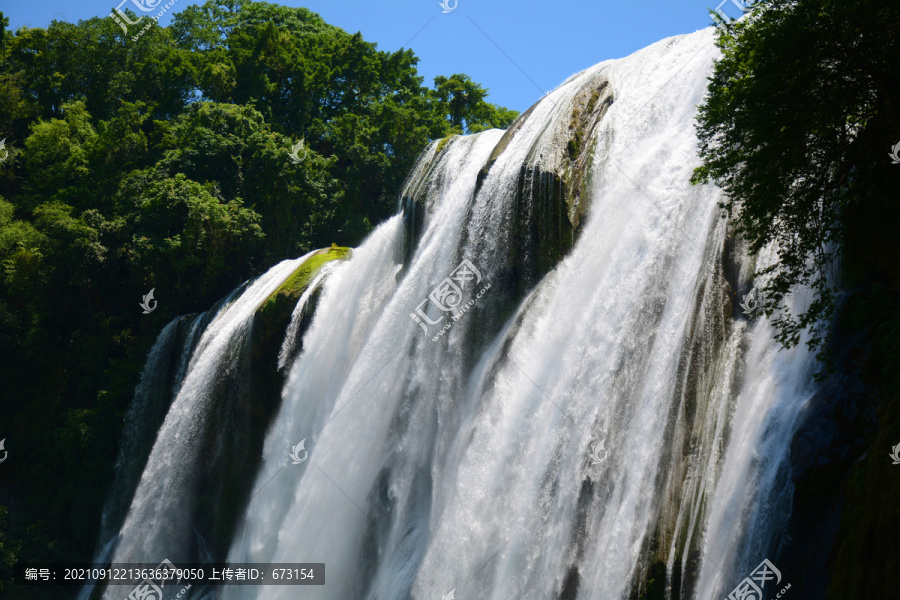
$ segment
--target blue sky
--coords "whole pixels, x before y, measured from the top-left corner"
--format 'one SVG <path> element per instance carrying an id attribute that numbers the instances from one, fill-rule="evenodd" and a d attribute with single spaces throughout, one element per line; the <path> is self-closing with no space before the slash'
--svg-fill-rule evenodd
<path id="1" fill-rule="evenodd" d="M 283 0 L 280 4 L 306 7 L 318 13 L 328 22 L 352 33 L 360 30 L 367 41 L 376 42 L 381 50 L 396 50 L 402 47 L 412 48 L 420 59 L 419 70 L 430 86 L 434 76 L 465 73 L 490 90 L 490 101 L 521 111 L 525 109 L 572 74 L 603 60 L 622 57 L 663 38 L 694 31 L 711 25 L 707 7 L 715 7 L 719 0 L 644 0 L 637 2 L 598 0 L 591 2 L 583 0 L 460 0 L 452 12 L 444 14 L 438 0 Z M 122 0 L 2 0 L 0 9 L 9 19 L 12 30 L 21 26 L 44 27 L 53 19 L 72 21 L 108 14 Z M 172 10 L 175 14 L 190 4 L 203 4 L 196 0 L 177 0 Z M 171 19 L 167 16 L 160 22 L 165 25 Z M 446 0 L 452 7 L 455 0 Z"/>

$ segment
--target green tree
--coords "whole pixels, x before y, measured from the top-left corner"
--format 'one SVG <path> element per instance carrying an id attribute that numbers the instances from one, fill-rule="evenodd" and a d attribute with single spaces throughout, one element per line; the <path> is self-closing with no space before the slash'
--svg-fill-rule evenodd
<path id="1" fill-rule="evenodd" d="M 218 289 L 224 281 L 232 281 L 241 274 L 239 267 L 253 250 L 253 242 L 263 236 L 258 224 L 259 216 L 253 211 L 242 206 L 240 199 L 223 202 L 215 196 L 215 189 L 190 180 L 182 174 L 163 179 L 150 179 L 136 173 L 133 180 L 125 183 L 126 188 L 135 192 L 132 200 L 138 208 L 129 219 L 128 230 L 132 232 L 132 240 L 126 249 L 134 267 L 145 281 L 189 294 L 187 300 L 203 298 L 208 289 Z"/>
<path id="2" fill-rule="evenodd" d="M 3 15 L 3 11 L 0 11 L 0 50 L 4 47 L 7 37 L 6 29 L 9 24 L 9 19 Z"/>
<path id="3" fill-rule="evenodd" d="M 810 347 L 821 347 L 836 302 L 829 277 L 835 264 L 842 264 L 844 285 L 879 285 L 897 290 L 900 258 L 891 231 L 898 221 L 897 199 L 900 174 L 886 156 L 892 145 L 900 141 L 900 81 L 895 63 L 900 52 L 900 5 L 869 0 L 771 0 L 740 22 L 720 26 L 717 41 L 722 53 L 710 82 L 708 97 L 699 109 L 698 128 L 703 164 L 694 172 L 694 183 L 714 181 L 727 192 L 726 210 L 754 253 L 773 243 L 778 259 L 757 274 L 768 278 L 766 313 L 771 314 L 796 285 L 810 286 L 815 296 L 808 309 L 794 313 L 781 309 L 775 321 L 778 340 L 785 346 L 797 345 L 804 330 L 811 330 Z"/>
<path id="4" fill-rule="evenodd" d="M 8 159 L 0 167 L 0 382 L 0 413 L 10 425 L 17 455 L 44 467 L 37 471 L 19 461 L 4 464 L 0 495 L 10 507 L 7 531 L 0 531 L 0 582 L 9 581 L 13 561 L 90 560 L 105 490 L 111 478 L 123 413 L 131 399 L 145 356 L 162 326 L 176 315 L 202 310 L 236 286 L 279 261 L 332 243 L 355 244 L 396 209 L 396 197 L 406 173 L 429 141 L 453 133 L 509 124 L 516 113 L 487 103 L 487 91 L 462 75 L 442 79 L 437 92 L 424 86 L 413 50 L 383 52 L 362 37 L 333 27 L 309 10 L 247 0 L 212 0 L 184 7 L 167 28 L 153 24 L 135 40 L 107 16 L 10 32 L 0 12 L 0 139 L 7 138 Z M 152 315 L 141 315 L 136 301 L 155 286 L 160 303 Z M 304 139 L 303 160 L 295 165 L 288 152 Z"/>
<path id="5" fill-rule="evenodd" d="M 27 175 L 22 184 L 30 198 L 23 204 L 30 208 L 52 197 L 62 201 L 77 202 L 77 198 L 87 196 L 91 172 L 86 147 L 95 136 L 95 131 L 83 102 L 75 102 L 62 107 L 63 119 L 40 120 L 32 126 L 32 132 L 25 142 L 24 162 Z"/>
<path id="6" fill-rule="evenodd" d="M 455 74 L 450 77 L 438 76 L 434 81 L 435 88 L 430 94 L 436 101 L 436 108 L 439 114 L 444 115 L 455 133 L 472 133 L 491 128 L 507 128 L 519 113 L 500 107 L 496 107 L 486 102 L 488 90 L 473 81 L 465 74 Z"/>
<path id="7" fill-rule="evenodd" d="M 344 189 L 338 198 L 338 230 L 356 240 L 367 232 L 371 224 L 389 216 L 395 208 L 395 197 L 404 176 L 427 141 L 453 133 L 508 126 L 518 113 L 486 102 L 487 91 L 463 74 L 437 78 L 435 91 L 424 87 L 416 68 L 418 60 L 410 49 L 384 53 L 357 33 L 352 35 L 323 22 L 320 17 L 303 8 L 291 8 L 244 0 L 210 0 L 200 6 L 193 6 L 176 15 L 171 28 L 178 47 L 193 53 L 203 96 L 218 103 L 253 104 L 275 132 L 302 139 L 318 154 L 330 160 L 331 177 L 344 183 Z"/>

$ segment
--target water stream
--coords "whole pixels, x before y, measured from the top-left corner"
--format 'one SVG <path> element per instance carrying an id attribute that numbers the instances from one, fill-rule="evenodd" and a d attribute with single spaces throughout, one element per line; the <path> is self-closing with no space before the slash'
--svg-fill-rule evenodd
<path id="1" fill-rule="evenodd" d="M 405 183 L 401 213 L 379 226 L 346 262 L 329 267 L 311 324 L 304 334 L 301 353 L 287 363 L 297 332 L 286 331 L 280 365 L 289 368 L 281 405 L 265 440 L 262 463 L 228 557 L 231 562 L 325 562 L 327 586 L 285 586 L 226 586 L 218 595 L 225 600 L 478 598 L 484 600 L 568 598 L 625 599 L 660 571 L 666 577 L 667 597 L 722 598 L 777 546 L 792 490 L 785 469 L 797 416 L 812 391 L 810 357 L 803 348 L 780 352 L 766 319 L 743 315 L 735 306 L 733 285 L 723 274 L 726 261 L 749 272 L 750 256 L 726 253 L 727 223 L 719 217 L 720 189 L 688 184 L 698 159 L 693 119 L 717 54 L 711 29 L 662 41 L 624 59 L 601 63 L 572 77 L 532 108 L 508 135 L 496 130 L 432 143 Z M 186 554 L 192 471 L 202 469 L 191 441 L 204 426 L 206 397 L 217 372 L 232 367 L 254 308 L 300 263 L 287 260 L 247 287 L 207 326 L 159 434 L 125 522 L 115 559 L 151 562 Z M 585 218 L 576 242 L 560 262 L 546 269 L 546 239 L 514 230 L 532 197 L 522 191 L 568 169 L 567 137 L 591 95 L 597 119 L 583 143 L 593 149 L 584 177 Z M 297 465 L 288 454 L 301 440 L 309 456 Z"/>

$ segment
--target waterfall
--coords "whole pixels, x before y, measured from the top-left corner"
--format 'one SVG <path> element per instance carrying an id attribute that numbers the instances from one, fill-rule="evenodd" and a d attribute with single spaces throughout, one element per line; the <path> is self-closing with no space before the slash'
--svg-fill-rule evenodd
<path id="1" fill-rule="evenodd" d="M 191 352 L 198 340 L 199 333 L 205 327 L 208 315 L 217 313 L 215 308 L 199 315 L 178 317 L 165 326 L 148 354 L 131 406 L 125 416 L 121 445 L 116 462 L 114 483 L 103 513 L 100 540 L 106 540 L 117 534 L 128 507 L 127 503 L 134 491 L 152 446 L 152 442 L 164 419 L 175 390 L 181 385 Z"/>
<path id="2" fill-rule="evenodd" d="M 336 267 L 335 263 L 330 263 L 323 266 L 319 274 L 314 277 L 300 297 L 291 315 L 291 320 L 278 356 L 278 369 L 284 369 L 287 365 L 290 358 L 297 350 L 299 334 L 302 320 L 306 317 L 311 298 L 319 289 L 324 280 Z"/>
<path id="3" fill-rule="evenodd" d="M 245 350 L 253 315 L 260 304 L 286 280 L 307 257 L 281 262 L 249 285 L 238 288 L 220 304 L 195 344 L 189 344 L 190 360 L 176 377 L 180 384 L 157 435 L 120 534 L 121 539 L 113 556 L 113 562 L 158 562 L 166 558 L 176 561 L 186 561 L 197 555 L 191 551 L 194 537 L 191 515 L 193 499 L 196 494 L 196 474 L 204 468 L 199 450 L 209 425 L 209 406 L 218 381 L 228 370 L 234 370 Z M 104 597 L 113 598 L 119 592 L 112 587 Z M 152 352 L 148 365 L 157 358 Z"/>
<path id="4" fill-rule="evenodd" d="M 790 479 L 790 446 L 800 417 L 816 391 L 813 376 L 814 363 L 803 349 L 781 353 L 773 342 L 774 330 L 767 321 L 756 324 L 747 352 L 744 382 L 734 403 L 731 434 L 727 450 L 722 457 L 721 475 L 717 482 L 708 515 L 703 564 L 700 572 L 698 588 L 700 598 L 715 594 L 717 590 L 729 591 L 769 553 L 780 551 L 790 511 L 793 488 Z M 808 309 L 811 298 L 806 290 L 801 290 L 787 301 L 795 314 Z M 717 564 L 736 565 L 737 577 L 723 582 L 724 571 Z M 764 264 L 771 264 L 776 257 L 770 247 L 759 256 Z M 734 544 L 734 531 L 743 532 L 744 544 Z"/>
<path id="5" fill-rule="evenodd" d="M 182 383 L 191 352 L 208 322 L 231 297 L 231 295 L 210 310 L 198 315 L 177 317 L 165 326 L 148 353 L 131 405 L 125 415 L 120 447 L 115 465 L 113 482 L 102 513 L 99 539 L 102 544 L 96 552 L 94 562 L 103 565 L 111 559 L 120 538 L 119 531 L 151 449 L 157 432 L 162 424 L 174 394 Z M 81 590 L 78 600 L 89 600 L 95 585 L 90 583 Z"/>
<path id="6" fill-rule="evenodd" d="M 334 600 L 447 598 L 626 599 L 642 596 L 707 599 L 725 596 L 765 558 L 775 561 L 792 491 L 787 471 L 790 439 L 812 386 L 813 360 L 803 347 L 781 352 L 765 319 L 746 315 L 735 305 L 754 265 L 720 217 L 721 190 L 688 183 L 699 162 L 693 121 L 718 52 L 710 29 L 661 41 L 627 58 L 603 62 L 571 77 L 520 117 L 506 132 L 495 130 L 433 142 L 422 154 L 403 187 L 399 214 L 377 227 L 348 261 L 322 272 L 299 298 L 276 363 L 288 372 L 228 558 L 232 562 L 325 562 L 327 585 L 303 587 L 303 597 Z M 253 310 L 289 273 L 296 261 L 280 264 L 250 286 L 205 329 L 151 454 L 123 530 L 117 560 L 178 560 L 193 486 L 190 473 L 203 468 L 191 439 L 205 426 L 211 383 L 220 371 L 229 368 Z M 277 600 L 297 597 L 292 586 L 224 586 L 217 594 L 225 600 Z M 313 290 L 320 294 L 308 327 L 299 331 Z"/>

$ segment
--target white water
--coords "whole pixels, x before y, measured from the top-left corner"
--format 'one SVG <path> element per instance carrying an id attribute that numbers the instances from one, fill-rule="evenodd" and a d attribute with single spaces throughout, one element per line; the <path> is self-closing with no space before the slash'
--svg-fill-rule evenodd
<path id="1" fill-rule="evenodd" d="M 108 523 L 116 512 L 113 505 L 122 501 L 124 490 L 134 484 L 128 481 L 135 471 L 135 465 L 129 463 L 137 462 L 139 453 L 137 447 L 141 440 L 141 435 L 144 423 L 151 418 L 148 414 L 154 396 L 164 394 L 165 381 L 168 371 L 166 363 L 170 360 L 168 354 L 172 352 L 176 343 L 179 319 L 173 319 L 162 331 L 148 354 L 139 382 L 135 390 L 133 402 L 125 416 L 122 437 L 122 446 L 119 451 L 115 467 L 116 479 L 116 487 L 107 502 L 102 518 L 100 540 L 108 540 L 116 530 L 111 528 L 120 525 Z M 109 554 L 113 547 L 109 541 L 100 552 Z"/>
<path id="2" fill-rule="evenodd" d="M 764 321 L 756 326 L 747 356 L 746 381 L 735 403 L 732 431 L 708 517 L 708 534 L 704 546 L 704 559 L 698 589 L 700 598 L 712 595 L 717 590 L 730 590 L 760 562 L 768 550 L 777 547 L 789 515 L 783 503 L 791 499 L 792 487 L 788 481 L 790 448 L 797 422 L 814 393 L 812 362 L 807 352 L 780 352 L 772 340 L 774 332 L 770 324 Z M 811 299 L 804 291 L 790 298 L 795 314 L 807 310 Z M 724 572 L 717 564 L 743 565 L 745 570 L 723 581 Z M 745 544 L 736 546 L 733 538 L 735 529 L 745 531 Z M 768 265 L 776 258 L 771 248 L 760 255 Z"/>
<path id="3" fill-rule="evenodd" d="M 186 559 L 194 535 L 191 525 L 190 507 L 194 497 L 193 474 L 204 467 L 199 462 L 198 443 L 206 426 L 211 388 L 220 372 L 241 352 L 255 310 L 307 257 L 279 263 L 244 290 L 238 290 L 229 297 L 206 328 L 192 355 L 179 390 L 156 439 L 121 531 L 121 540 L 113 556 L 113 562 L 160 562 L 166 557 L 174 561 Z M 105 593 L 105 598 L 118 597 L 120 590 L 113 587 Z"/>
<path id="4" fill-rule="evenodd" d="M 717 53 L 711 30 L 665 40 L 625 59 L 603 63 L 572 77 L 537 105 L 498 158 L 476 194 L 477 176 L 504 132 L 491 131 L 452 140 L 441 153 L 436 142 L 423 154 L 408 183 L 407 195 L 424 194 L 424 231 L 408 264 L 401 264 L 406 235 L 401 214 L 378 227 L 347 263 L 336 264 L 313 283 L 323 289 L 300 355 L 291 363 L 281 408 L 265 440 L 261 470 L 228 559 L 233 562 L 325 562 L 327 586 L 304 586 L 301 597 L 342 600 L 432 598 L 525 599 L 574 598 L 626 599 L 654 561 L 664 563 L 669 578 L 683 571 L 690 597 L 704 600 L 724 596 L 776 545 L 790 488 L 782 475 L 796 418 L 810 392 L 810 358 L 802 348 L 780 353 L 766 321 L 733 321 L 721 274 L 726 225 L 719 217 L 720 190 L 687 183 L 698 161 L 693 121 Z M 127 520 L 115 562 L 178 560 L 178 532 L 189 538 L 190 474 L 199 468 L 189 432 L 202 427 L 210 382 L 233 360 L 254 309 L 303 259 L 277 265 L 221 312 L 206 330 L 155 445 Z M 502 305 L 512 292 L 499 284 L 517 265 L 507 262 L 521 166 L 557 167 L 575 96 L 605 79 L 615 97 L 598 130 L 589 187 L 590 209 L 578 241 L 563 261 L 512 307 Z M 442 336 L 432 339 L 448 319 L 424 332 L 409 316 L 465 258 L 481 272 L 484 295 Z M 221 593 L 226 600 L 297 598 L 294 586 L 230 586 Z M 310 286 L 292 318 L 279 361 L 295 347 L 299 321 L 314 286 Z M 309 458 L 296 466 L 287 454 L 303 439 Z M 589 454 L 601 440 L 609 454 L 596 463 Z M 439 317 L 433 302 L 425 305 L 431 319 Z"/>
<path id="5" fill-rule="evenodd" d="M 299 299 L 292 313 L 290 322 L 278 356 L 278 370 L 285 368 L 292 353 L 296 351 L 298 342 L 298 335 L 307 307 L 312 296 L 320 287 L 324 280 L 336 267 L 338 263 L 330 262 L 323 265 L 317 275 L 311 280 Z"/>
<path id="6" fill-rule="evenodd" d="M 127 500 L 131 497 L 143 467 L 140 461 L 146 460 L 149 449 L 148 436 L 153 436 L 166 412 L 171 395 L 170 388 L 179 389 L 183 381 L 191 353 L 209 317 L 209 311 L 200 314 L 186 317 L 177 317 L 165 326 L 148 354 L 131 406 L 125 416 L 121 444 L 116 462 L 114 486 L 103 512 L 101 526 L 101 541 L 117 537 Z M 110 543 L 104 544 L 98 555 L 98 562 L 108 559 L 115 546 Z M 179 345 L 179 330 L 183 330 L 183 342 Z M 224 300 L 223 305 L 228 303 L 230 297 Z"/>
<path id="7" fill-rule="evenodd" d="M 628 58 L 601 64 L 571 78 L 535 108 L 474 195 L 476 174 L 501 135 L 494 131 L 454 140 L 427 178 L 426 228 L 402 281 L 395 286 L 396 251 L 403 242 L 397 218 L 378 228 L 352 260 L 326 283 L 324 296 L 284 392 L 284 403 L 266 443 L 264 464 L 230 561 L 326 562 L 328 585 L 303 589 L 307 598 L 439 598 L 453 589 L 457 598 L 558 598 L 569 568 L 578 567 L 578 598 L 625 598 L 659 519 L 693 524 L 685 542 L 717 558 L 703 561 L 700 599 L 726 594 L 762 557 L 765 541 L 749 539 L 751 525 L 765 535 L 758 516 L 793 426 L 791 403 L 799 404 L 809 376 L 805 351 L 778 352 L 767 325 L 738 324 L 729 331 L 698 333 L 692 330 L 704 309 L 721 310 L 721 293 L 714 287 L 726 228 L 718 215 L 719 190 L 687 183 L 697 162 L 693 119 L 716 53 L 709 30 L 663 41 Z M 479 357 L 468 356 L 467 334 L 482 327 L 472 312 L 433 343 L 407 316 L 464 257 L 472 261 L 488 282 L 499 273 L 519 169 L 536 147 L 551 155 L 558 124 L 569 118 L 572 97 L 596 77 L 609 78 L 616 98 L 602 124 L 593 169 L 590 216 L 576 248 L 541 283 Z M 690 340 L 712 347 L 718 334 L 722 349 L 710 359 L 702 383 L 679 380 L 679 366 Z M 223 598 L 283 599 L 296 597 L 291 587 L 226 587 Z M 695 388 L 702 388 L 694 432 L 685 435 L 684 398 Z M 310 460 L 292 466 L 286 453 L 305 438 Z M 596 466 L 587 457 L 592 445 L 603 439 L 610 457 Z M 421 160 L 412 182 L 420 184 L 437 151 L 434 144 Z M 679 558 L 675 538 L 662 551 L 670 572 Z M 693 446 L 688 457 L 670 438 L 673 430 L 686 436 Z M 754 461 L 763 438 L 778 460 Z M 686 494 L 681 500 L 664 497 L 666 479 Z M 686 464 L 679 482 L 671 471 Z"/>

